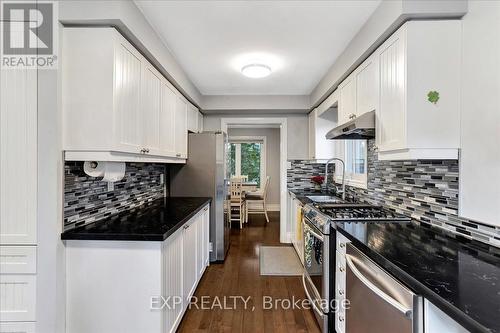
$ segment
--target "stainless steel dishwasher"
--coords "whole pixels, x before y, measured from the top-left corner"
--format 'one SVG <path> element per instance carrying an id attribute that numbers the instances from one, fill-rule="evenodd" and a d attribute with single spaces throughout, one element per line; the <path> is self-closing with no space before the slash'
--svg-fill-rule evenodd
<path id="1" fill-rule="evenodd" d="M 351 244 L 347 244 L 346 253 L 346 297 L 350 302 L 346 310 L 346 333 L 423 333 L 422 298 L 396 280 Z"/>

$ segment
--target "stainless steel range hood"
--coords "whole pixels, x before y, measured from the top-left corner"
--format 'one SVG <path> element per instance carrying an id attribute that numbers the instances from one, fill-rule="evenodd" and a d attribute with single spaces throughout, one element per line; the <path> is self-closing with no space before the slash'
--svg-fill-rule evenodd
<path id="1" fill-rule="evenodd" d="M 370 139 L 375 137 L 375 111 L 370 111 L 342 125 L 336 127 L 328 132 L 325 136 L 328 139 Z"/>

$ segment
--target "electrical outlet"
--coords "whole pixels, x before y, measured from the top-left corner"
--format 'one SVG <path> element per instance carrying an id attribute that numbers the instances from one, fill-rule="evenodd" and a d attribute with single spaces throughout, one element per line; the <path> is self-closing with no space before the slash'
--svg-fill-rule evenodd
<path id="1" fill-rule="evenodd" d="M 107 186 L 108 192 L 114 191 L 114 182 L 107 182 Z"/>
<path id="2" fill-rule="evenodd" d="M 213 243 L 211 242 L 209 242 L 209 252 L 213 252 Z"/>

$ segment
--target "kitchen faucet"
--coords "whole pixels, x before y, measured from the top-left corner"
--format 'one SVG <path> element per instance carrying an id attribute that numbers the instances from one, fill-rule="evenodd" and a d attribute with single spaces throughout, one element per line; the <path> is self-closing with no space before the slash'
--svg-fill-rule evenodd
<path id="1" fill-rule="evenodd" d="M 325 190 L 328 190 L 328 168 L 329 164 L 333 161 L 337 161 L 341 162 L 342 166 L 342 199 L 345 200 L 345 164 L 343 160 L 339 158 L 331 158 L 326 162 L 325 169 Z"/>

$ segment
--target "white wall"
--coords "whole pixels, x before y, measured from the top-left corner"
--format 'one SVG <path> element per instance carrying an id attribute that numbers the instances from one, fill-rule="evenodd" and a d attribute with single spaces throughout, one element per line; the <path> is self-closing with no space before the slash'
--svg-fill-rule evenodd
<path id="1" fill-rule="evenodd" d="M 229 136 L 261 136 L 266 137 L 266 176 L 270 176 L 270 183 L 267 204 L 280 205 L 280 162 L 279 158 L 280 152 L 280 128 L 231 128 L 227 130 Z"/>
<path id="2" fill-rule="evenodd" d="M 308 159 L 308 117 L 304 114 L 289 114 L 285 115 L 281 114 L 267 114 L 265 115 L 258 115 L 257 117 L 283 117 L 287 118 L 287 149 L 288 159 Z M 204 120 L 204 130 L 208 131 L 221 130 L 221 118 L 228 118 L 249 117 L 248 115 L 242 114 L 237 111 L 230 114 L 213 114 L 205 115 Z M 251 117 L 256 117 L 255 114 Z"/>

